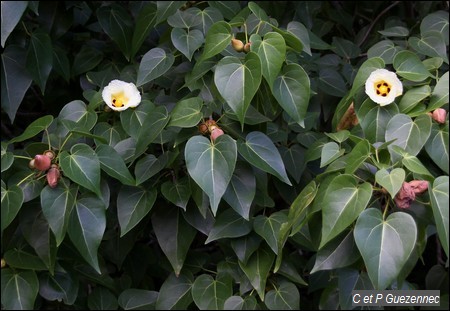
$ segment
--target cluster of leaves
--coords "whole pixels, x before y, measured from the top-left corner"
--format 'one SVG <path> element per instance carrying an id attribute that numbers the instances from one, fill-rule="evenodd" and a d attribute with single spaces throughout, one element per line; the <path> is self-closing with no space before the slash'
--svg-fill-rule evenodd
<path id="1" fill-rule="evenodd" d="M 2 2 L 2 122 L 19 125 L 26 109 L 40 113 L 19 132 L 2 126 L 1 161 L 2 178 L 1 217 L 2 245 L 2 306 L 7 309 L 60 308 L 118 309 L 265 309 L 332 308 L 351 309 L 352 289 L 441 289 L 441 304 L 448 304 L 448 162 L 448 117 L 443 124 L 435 122 L 428 114 L 441 107 L 448 111 L 449 11 L 435 2 L 253 2 L 223 1 L 89 2 Z M 387 107 L 376 104 L 364 93 L 364 84 L 371 72 L 384 67 L 395 72 L 403 82 L 404 94 Z M 135 83 L 143 96 L 140 106 L 120 112 L 106 110 L 101 91 L 113 78 Z M 62 177 L 54 188 L 46 184 L 45 174 L 28 167 L 30 159 L 52 149 Z M 399 209 L 393 200 L 404 182 L 423 179 L 429 183 L 428 191 L 415 200 L 409 209 Z M 224 133 L 213 141 L 198 131 L 198 125 L 207 120 L 215 120 Z M 251 43 L 249 53 L 236 52 L 230 44 L 233 37 Z M 350 107 L 354 107 L 356 126 L 342 128 L 341 122 Z"/>

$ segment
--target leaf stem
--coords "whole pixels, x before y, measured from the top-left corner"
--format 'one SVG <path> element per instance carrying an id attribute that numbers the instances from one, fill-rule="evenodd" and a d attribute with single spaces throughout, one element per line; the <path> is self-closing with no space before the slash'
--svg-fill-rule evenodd
<path id="1" fill-rule="evenodd" d="M 17 186 L 19 186 L 24 182 L 35 174 L 34 172 L 28 175 L 17 184 Z"/>

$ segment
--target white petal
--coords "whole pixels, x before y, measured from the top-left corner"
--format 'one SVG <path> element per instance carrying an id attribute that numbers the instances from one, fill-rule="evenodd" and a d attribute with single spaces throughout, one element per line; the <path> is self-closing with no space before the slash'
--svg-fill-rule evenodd
<path id="1" fill-rule="evenodd" d="M 121 111 L 125 110 L 130 107 L 135 107 L 139 105 L 141 101 L 141 96 L 136 86 L 132 83 L 125 82 L 120 80 L 113 80 L 102 90 L 102 97 L 105 103 L 112 109 L 116 111 Z M 113 94 L 121 93 L 123 92 L 125 97 L 128 98 L 128 102 L 121 107 L 115 107 L 112 102 L 112 98 Z"/>

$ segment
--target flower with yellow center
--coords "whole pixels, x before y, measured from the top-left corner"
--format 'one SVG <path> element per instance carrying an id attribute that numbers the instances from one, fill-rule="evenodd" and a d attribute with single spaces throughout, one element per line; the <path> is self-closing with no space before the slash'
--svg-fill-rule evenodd
<path id="1" fill-rule="evenodd" d="M 365 93 L 369 96 L 371 100 L 383 106 L 387 105 L 393 102 L 397 96 L 402 95 L 403 91 L 403 87 L 401 81 L 397 77 L 396 73 L 383 69 L 377 69 L 371 73 L 366 81 L 365 86 Z"/>
<path id="2" fill-rule="evenodd" d="M 118 111 L 122 111 L 126 109 L 131 107 L 135 107 L 139 105 L 141 101 L 141 96 L 135 84 L 126 82 L 119 80 L 113 80 L 102 90 L 102 97 L 106 104 L 112 109 Z"/>

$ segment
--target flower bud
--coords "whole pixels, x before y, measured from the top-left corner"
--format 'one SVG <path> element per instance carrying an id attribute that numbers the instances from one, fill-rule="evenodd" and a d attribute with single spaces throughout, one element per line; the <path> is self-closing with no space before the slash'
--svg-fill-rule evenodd
<path id="1" fill-rule="evenodd" d="M 416 195 L 420 195 L 424 193 L 424 192 L 428 190 L 428 182 L 424 180 L 413 180 L 409 182 L 409 184 L 413 190 L 415 194 Z"/>
<path id="2" fill-rule="evenodd" d="M 204 135 L 208 133 L 208 128 L 206 124 L 205 123 L 201 123 L 198 127 L 200 133 Z"/>
<path id="3" fill-rule="evenodd" d="M 58 166 L 55 164 L 53 164 L 51 168 L 48 170 L 47 175 L 46 174 L 48 184 L 51 188 L 55 188 L 57 186 L 60 176 L 60 172 Z"/>
<path id="4" fill-rule="evenodd" d="M 45 171 L 49 169 L 51 165 L 51 160 L 48 156 L 44 155 L 36 155 L 34 159 L 34 164 L 35 168 L 41 171 Z"/>
<path id="5" fill-rule="evenodd" d="M 224 134 L 223 130 L 217 127 L 211 132 L 211 136 L 210 136 L 212 141 L 214 142 L 217 138 L 218 137 Z"/>
<path id="6" fill-rule="evenodd" d="M 401 188 L 395 197 L 394 200 L 398 208 L 406 209 L 409 208 L 411 204 L 415 199 L 415 194 L 414 190 L 409 183 L 405 182 L 404 181 Z"/>
<path id="7" fill-rule="evenodd" d="M 240 40 L 236 39 L 232 39 L 231 42 L 231 44 L 234 50 L 238 52 L 242 52 L 244 49 L 244 43 Z"/>
<path id="8" fill-rule="evenodd" d="M 442 108 L 437 108 L 439 109 L 434 110 L 432 114 L 432 117 L 437 123 L 444 124 L 446 119 L 446 110 Z"/>
<path id="9" fill-rule="evenodd" d="M 29 168 L 31 169 L 35 169 L 35 159 L 31 159 L 29 162 Z"/>
<path id="10" fill-rule="evenodd" d="M 250 51 L 251 42 L 249 42 L 245 44 L 243 50 L 245 53 L 251 52 Z"/>
<path id="11" fill-rule="evenodd" d="M 1 268 L 7 267 L 6 266 L 6 262 L 4 258 L 1 258 Z"/>

